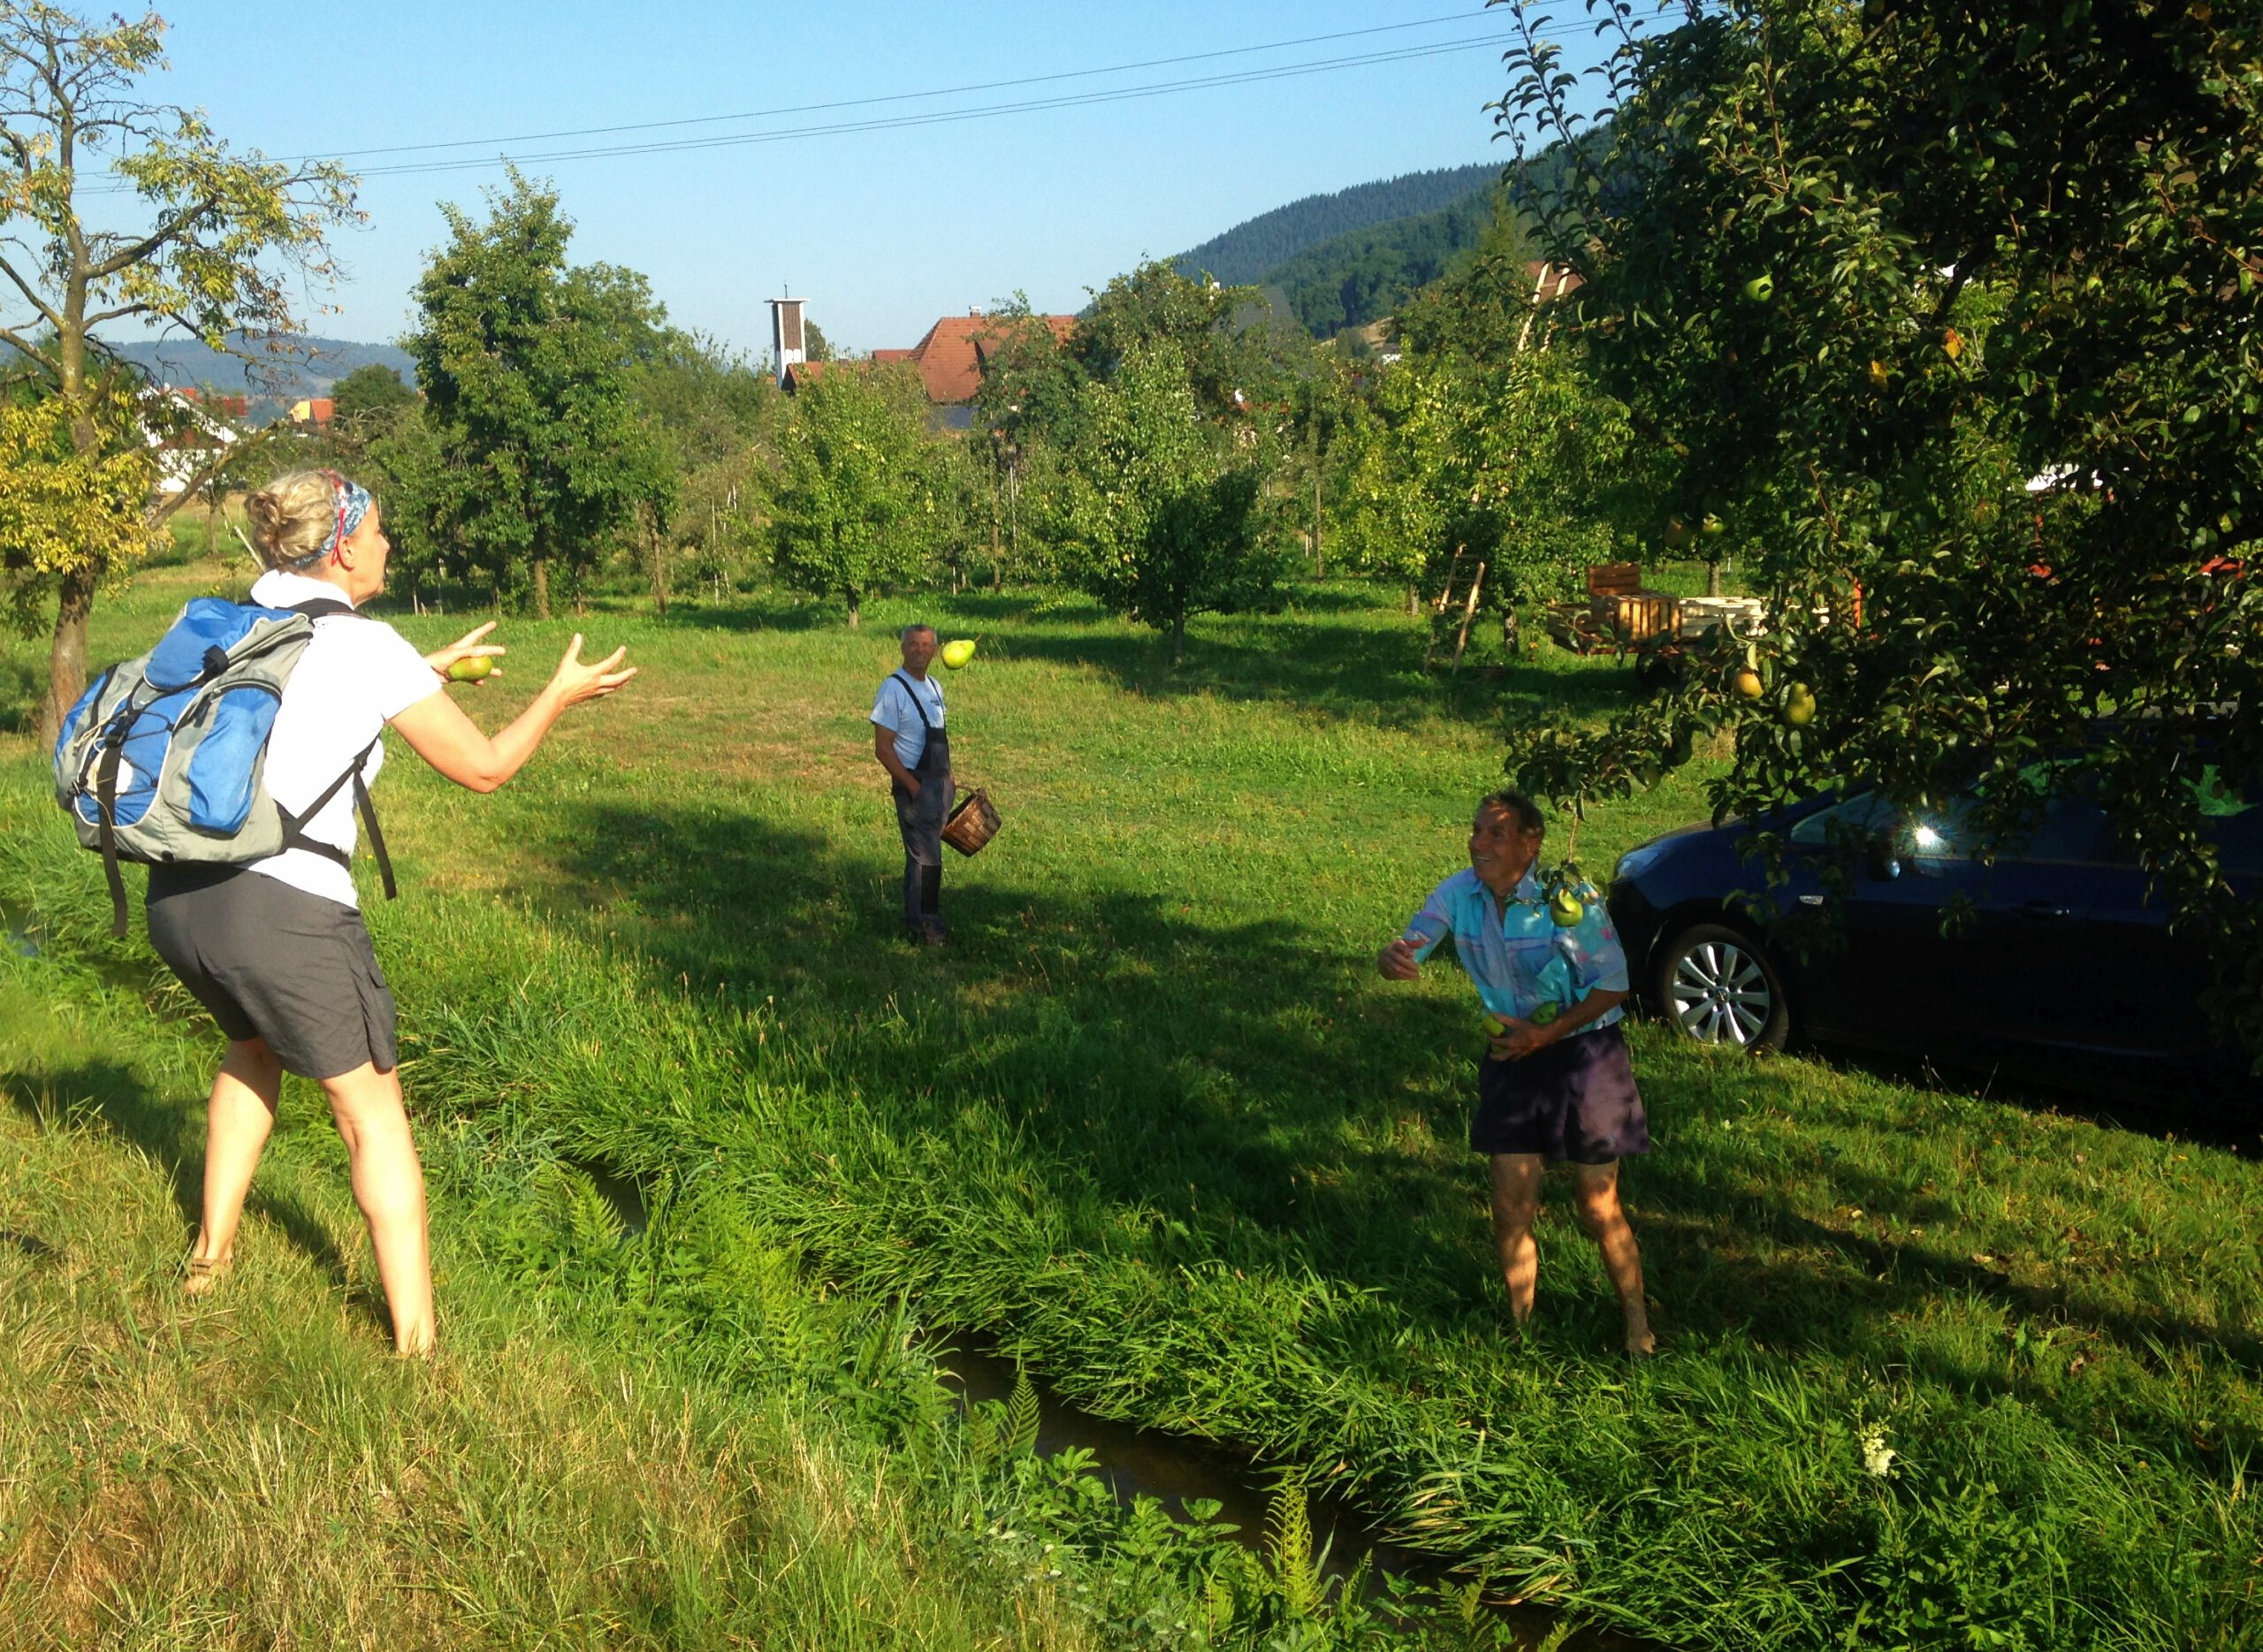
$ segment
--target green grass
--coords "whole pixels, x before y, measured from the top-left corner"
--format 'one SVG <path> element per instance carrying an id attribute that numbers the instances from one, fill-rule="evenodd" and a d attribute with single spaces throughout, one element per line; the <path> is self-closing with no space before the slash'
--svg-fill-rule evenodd
<path id="1" fill-rule="evenodd" d="M 645 673 L 626 694 L 572 719 L 523 776 L 490 800 L 454 792 L 400 754 L 380 793 L 405 896 L 370 917 L 405 1011 L 411 1101 L 423 1120 L 537 1131 L 872 1302 L 907 1298 L 926 1322 L 989 1336 L 1067 1395 L 1106 1413 L 1238 1443 L 1358 1496 L 1408 1540 L 1513 1591 L 1685 1647 L 2251 1647 L 2263 1533 L 2245 1478 L 2257 1435 L 2262 1176 L 2227 1153 L 1795 1059 L 1753 1065 L 1638 1034 L 1635 1053 L 1660 1149 L 1626 1175 L 1668 1352 L 1640 1369 L 1610 1358 L 1617 1313 L 1591 1252 L 1558 1207 L 1543 1223 L 1542 1321 L 1518 1342 L 1492 1283 L 1478 1167 L 1459 1146 L 1471 1072 L 1466 989 L 1440 971 L 1409 990 L 1375 978 L 1371 954 L 1460 856 L 1470 802 L 1497 780 L 1498 729 L 1544 704 L 1601 715 L 1628 692 L 1625 668 L 1543 653 L 1502 681 L 1444 683 L 1418 671 L 1421 628 L 1352 587 L 1326 587 L 1281 615 L 1200 622 L 1176 673 L 1160 644 L 1074 602 L 1025 595 L 870 605 L 862 635 L 785 602 L 581 620 L 595 644 L 627 640 Z M 955 753 L 1007 818 L 991 850 L 946 872 L 955 950 L 919 955 L 892 940 L 897 856 L 864 714 L 913 613 L 985 641 L 977 667 L 952 680 Z M 27 758 L 0 788 L 8 849 L 0 899 L 39 906 L 59 947 L 81 949 L 93 864 L 67 848 Z M 1657 829 L 1700 816 L 1704 758 L 1664 789 L 1589 820 L 1580 855 L 1593 868 Z M 470 703 L 498 719 L 533 688 L 568 625 L 506 624 L 514 670 Z M 127 652 L 195 576 L 183 569 L 103 614 L 95 654 Z M 741 1329 L 720 1285 L 670 1334 L 720 1362 Z M 1880 1429 L 1899 1457 L 1886 1477 L 1864 1469 L 1863 1436 Z M 403 628 L 435 642 L 466 622 L 428 617 Z"/>
<path id="2" fill-rule="evenodd" d="M 393 1360 L 376 1333 L 381 1306 L 332 1135 L 299 1085 L 253 1198 L 240 1271 L 207 1303 L 185 1301 L 175 1284 L 197 1173 L 197 1113 L 179 1101 L 202 1087 L 210 1046 L 153 1035 L 145 1009 L 117 994 L 29 991 L 19 963 L 0 982 L 0 1053 L 9 1107 L 0 1116 L 0 1640 L 19 1648 L 935 1646 L 1090 1645 L 1079 1619 L 1002 1565 L 944 1565 L 933 1541 L 956 1523 L 852 1433 L 811 1422 L 787 1396 L 701 1381 L 649 1348 L 603 1336 L 598 1321 L 468 1240 L 534 1234 L 521 1184 L 507 1220 L 497 1141 L 476 1131 L 427 1124 L 438 1198 L 439 1279 L 450 1303 L 448 1352 L 429 1367 Z"/>

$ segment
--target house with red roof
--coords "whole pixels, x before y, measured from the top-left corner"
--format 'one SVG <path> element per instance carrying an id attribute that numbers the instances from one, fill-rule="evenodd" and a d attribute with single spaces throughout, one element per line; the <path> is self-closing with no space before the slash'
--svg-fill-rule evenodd
<path id="1" fill-rule="evenodd" d="M 986 363 L 1006 339 L 1009 322 L 974 308 L 964 315 L 942 317 L 933 324 L 918 344 L 908 348 L 875 348 L 866 359 L 873 364 L 908 363 L 917 370 L 939 424 L 959 430 L 971 427 L 971 403 L 980 385 Z M 781 374 L 781 384 L 789 393 L 813 381 L 835 363 L 797 362 L 789 362 Z M 1030 318 L 1050 331 L 1056 343 L 1065 339 L 1077 323 L 1074 315 L 1047 315 Z"/>

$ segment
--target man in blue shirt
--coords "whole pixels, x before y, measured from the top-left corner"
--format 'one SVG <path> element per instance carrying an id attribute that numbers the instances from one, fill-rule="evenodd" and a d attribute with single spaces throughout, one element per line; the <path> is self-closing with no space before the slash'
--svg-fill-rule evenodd
<path id="1" fill-rule="evenodd" d="M 1571 1162 L 1579 1220 L 1598 1246 L 1622 1308 L 1627 1352 L 1652 1352 L 1639 1249 L 1618 1198 L 1618 1160 L 1650 1151 L 1646 1118 L 1619 1025 L 1630 993 L 1625 957 L 1601 901 L 1588 902 L 1575 924 L 1557 924 L 1534 872 L 1545 834 L 1538 807 L 1518 791 L 1504 790 L 1480 803 L 1469 841 L 1470 866 L 1439 884 L 1402 935 L 1382 948 L 1377 965 L 1387 979 L 1413 980 L 1422 962 L 1449 937 L 1486 1010 L 1504 1025 L 1479 1067 L 1479 1101 L 1471 1123 L 1471 1147 L 1489 1155 L 1497 1252 L 1513 1315 L 1520 1326 L 1531 1313 L 1538 1268 L 1532 1229 L 1544 1167 L 1551 1162 Z"/>
<path id="2" fill-rule="evenodd" d="M 903 666 L 880 684 L 869 720 L 874 727 L 874 755 L 888 775 L 905 856 L 903 891 L 905 934 L 916 945 L 945 945 L 949 934 L 939 912 L 942 832 L 955 793 L 942 689 L 927 673 L 937 651 L 938 636 L 932 626 L 915 623 L 900 633 Z"/>

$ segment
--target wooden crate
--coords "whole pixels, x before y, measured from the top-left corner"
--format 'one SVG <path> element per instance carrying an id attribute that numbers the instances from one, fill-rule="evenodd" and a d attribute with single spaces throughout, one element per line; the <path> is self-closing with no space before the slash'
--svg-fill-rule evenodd
<path id="1" fill-rule="evenodd" d="M 1593 601 L 1599 617 L 1622 643 L 1633 644 L 1679 634 L 1680 622 L 1678 599 L 1662 593 L 1639 590 L 1629 593 L 1594 598 Z"/>

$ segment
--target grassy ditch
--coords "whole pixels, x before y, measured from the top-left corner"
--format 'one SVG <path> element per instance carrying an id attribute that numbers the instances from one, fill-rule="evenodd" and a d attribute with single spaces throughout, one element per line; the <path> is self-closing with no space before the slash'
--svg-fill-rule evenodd
<path id="1" fill-rule="evenodd" d="M 1119 1508 L 1077 1451 L 1037 1457 L 1037 1397 L 1025 1383 L 962 1417 L 939 1378 L 932 1336 L 899 1299 L 865 1303 L 809 1281 L 795 1255 L 736 1231 L 727 1206 L 673 1200 L 658 1227 L 632 1234 L 553 1138 L 499 1116 L 424 1123 L 448 1344 L 431 1365 L 395 1361 L 338 1147 L 313 1088 L 293 1081 L 246 1220 L 240 1269 L 210 1301 L 188 1302 L 176 1283 L 199 1176 L 199 1095 L 212 1050 L 142 963 L 41 928 L 42 949 L 0 952 L 0 1642 L 12 1648 L 464 1647 L 1084 1648 L 1102 1646 L 1479 1652 L 1589 1644 L 1485 1612 L 1475 1595 L 1360 1572 L 1334 1582 L 1293 1488 L 1276 1491 L 1261 1529 L 1239 1535 L 1200 1502 L 1173 1520 L 1149 1497 Z"/>
<path id="2" fill-rule="evenodd" d="M 994 849 L 949 871 L 954 951 L 916 955 L 890 939 L 895 851 L 863 719 L 901 612 L 875 604 L 861 636 L 786 605 L 587 619 L 592 642 L 629 641 L 647 672 L 491 800 L 466 797 L 400 757 L 380 794 L 406 895 L 370 914 L 411 1034 L 409 1089 L 427 1131 L 508 1125 L 635 1176 L 654 1198 L 654 1243 L 706 1282 L 670 1330 L 689 1359 L 729 1363 L 760 1287 L 735 1255 L 787 1255 L 863 1300 L 899 1300 L 1022 1355 L 1058 1392 L 1104 1414 L 1241 1443 L 1360 1497 L 1403 1538 L 1512 1592 L 1692 1648 L 1850 1645 L 2228 1648 L 2254 1645 L 2263 1533 L 2245 1478 L 2257 1433 L 2263 1174 L 2224 1153 L 1802 1061 L 1725 1062 L 1646 1034 L 1636 1050 L 1660 1151 L 1627 1175 L 1668 1351 L 1638 1369 L 1610 1357 L 1616 1310 L 1589 1252 L 1559 1208 L 1543 1229 L 1542 1321 L 1519 1342 L 1492 1287 L 1477 1168 L 1459 1145 L 1474 1050 L 1464 996 L 1441 972 L 1406 990 L 1374 979 L 1368 958 L 1459 854 L 1469 802 L 1492 780 L 1498 721 L 1543 701 L 1602 712 L 1627 690 L 1624 670 L 1543 654 L 1503 682 L 1443 687 L 1413 669 L 1420 631 L 1358 592 L 1326 590 L 1281 617 L 1208 622 L 1173 674 L 1154 643 L 1074 604 L 1015 596 L 929 605 L 947 633 L 984 636 L 979 666 L 952 681 L 955 750 L 1007 815 Z M 70 849 L 27 761 L 0 782 L 6 901 L 37 903 L 59 946 L 92 946 L 94 872 Z M 1589 864 L 1703 810 L 1684 779 L 1587 826 Z M 507 715 L 567 628 L 511 627 L 523 664 L 472 704 Z M 121 653 L 179 596 L 159 578 L 108 618 L 97 653 Z"/>

